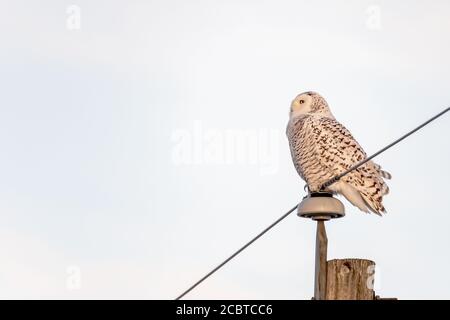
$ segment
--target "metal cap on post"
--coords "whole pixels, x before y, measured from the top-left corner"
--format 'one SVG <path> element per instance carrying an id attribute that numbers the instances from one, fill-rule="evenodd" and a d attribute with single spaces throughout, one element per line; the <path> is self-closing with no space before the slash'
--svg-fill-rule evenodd
<path id="1" fill-rule="evenodd" d="M 308 194 L 297 207 L 297 216 L 305 218 L 309 218 L 317 222 L 316 239 L 315 275 L 314 288 L 314 300 L 326 300 L 327 268 L 327 247 L 328 241 L 325 226 L 325 221 L 345 216 L 345 208 L 341 201 L 333 197 L 331 193 L 318 192 L 314 193 Z"/>
<path id="2" fill-rule="evenodd" d="M 297 211 L 297 215 L 304 218 L 309 218 L 316 221 L 327 221 L 331 219 L 340 218 L 345 216 L 345 208 L 341 201 L 333 197 L 331 193 L 318 192 L 316 193 L 312 193 L 305 197 L 302 201 L 298 206 Z"/>

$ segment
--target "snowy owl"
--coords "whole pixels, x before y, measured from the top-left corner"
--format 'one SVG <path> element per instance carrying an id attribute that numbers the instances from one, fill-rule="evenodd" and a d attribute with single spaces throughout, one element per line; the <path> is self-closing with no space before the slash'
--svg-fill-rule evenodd
<path id="1" fill-rule="evenodd" d="M 347 129 L 334 118 L 325 99 L 315 92 L 305 92 L 297 96 L 291 103 L 290 115 L 286 133 L 288 137 L 292 159 L 296 169 L 301 177 L 308 185 L 310 192 L 315 192 L 319 191 L 323 183 L 344 171 L 367 157 L 365 152 Z M 383 178 L 390 179 L 391 175 L 374 162 L 369 161 L 328 187 L 324 191 L 341 194 L 350 202 L 361 210 L 368 213 L 369 210 L 379 215 L 386 212 L 382 202 L 383 196 L 388 194 L 389 189 Z"/>

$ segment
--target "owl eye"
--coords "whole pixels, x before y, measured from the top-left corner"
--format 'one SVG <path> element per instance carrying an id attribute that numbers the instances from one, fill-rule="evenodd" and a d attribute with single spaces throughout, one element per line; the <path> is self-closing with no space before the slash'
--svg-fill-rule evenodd
<path id="1" fill-rule="evenodd" d="M 306 101 L 303 100 L 299 100 L 299 103 L 302 104 Z"/>

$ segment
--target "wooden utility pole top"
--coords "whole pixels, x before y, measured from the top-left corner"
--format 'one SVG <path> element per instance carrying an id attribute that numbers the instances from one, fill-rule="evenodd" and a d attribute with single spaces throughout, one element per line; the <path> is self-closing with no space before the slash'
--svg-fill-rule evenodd
<path id="1" fill-rule="evenodd" d="M 375 300 L 375 293 L 373 289 L 375 267 L 375 263 L 373 261 L 362 259 L 335 259 L 327 262 L 327 274 L 326 293 L 325 300 Z"/>
<path id="2" fill-rule="evenodd" d="M 385 300 L 376 296 L 373 288 L 375 272 L 375 262 L 364 259 L 338 259 L 327 261 L 327 254 L 328 240 L 325 226 L 325 222 L 337 218 L 343 217 L 345 213 L 344 207 L 340 201 L 332 197 L 332 194 L 322 193 L 315 193 L 305 197 L 298 207 L 297 211 L 297 215 L 304 218 L 309 218 L 317 222 L 315 264 L 314 295 L 314 300 Z M 389 298 L 390 301 L 395 298 Z"/>
<path id="3" fill-rule="evenodd" d="M 315 274 L 314 297 L 315 300 L 326 300 L 327 273 L 327 247 L 328 241 L 324 221 L 317 221 L 316 241 Z"/>
<path id="4" fill-rule="evenodd" d="M 375 300 L 375 294 L 373 288 L 374 280 L 375 264 L 373 261 L 362 259 L 335 259 L 327 262 L 327 252 L 328 240 L 325 227 L 325 221 L 317 220 L 316 243 L 315 272 L 314 295 L 314 300 Z"/>

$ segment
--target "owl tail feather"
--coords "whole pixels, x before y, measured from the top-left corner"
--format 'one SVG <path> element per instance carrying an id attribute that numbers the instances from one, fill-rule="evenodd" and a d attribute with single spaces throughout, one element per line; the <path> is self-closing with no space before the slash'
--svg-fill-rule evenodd
<path id="1" fill-rule="evenodd" d="M 369 213 L 369 210 L 378 214 L 379 214 L 372 209 L 367 203 L 362 196 L 359 191 L 357 191 L 354 187 L 347 183 L 341 180 L 335 183 L 329 187 L 329 189 L 339 194 L 341 194 L 351 203 L 362 211 L 368 213 Z"/>
<path id="2" fill-rule="evenodd" d="M 375 209 L 372 205 L 370 205 L 369 199 L 364 195 L 362 195 L 362 197 L 363 199 L 370 211 L 380 216 L 382 216 L 381 213 L 386 213 L 386 211 L 382 205 L 380 204 L 377 205 L 381 207 L 380 208 L 379 211 Z"/>
<path id="3" fill-rule="evenodd" d="M 392 175 L 388 172 L 382 169 L 381 166 L 375 163 L 372 164 L 376 167 L 375 168 L 383 178 L 388 179 L 392 179 Z"/>
<path id="4" fill-rule="evenodd" d="M 381 170 L 379 171 L 381 176 L 386 179 L 392 179 L 392 175 L 388 172 L 383 170 Z"/>

